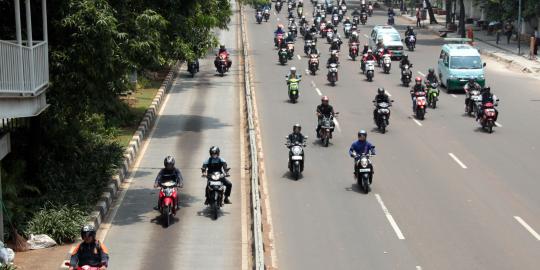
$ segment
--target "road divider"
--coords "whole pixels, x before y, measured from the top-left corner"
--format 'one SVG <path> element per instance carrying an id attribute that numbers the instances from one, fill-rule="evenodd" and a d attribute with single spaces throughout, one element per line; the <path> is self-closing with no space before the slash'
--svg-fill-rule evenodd
<path id="1" fill-rule="evenodd" d="M 375 194 L 375 196 L 383 211 L 389 222 L 391 226 L 395 232 L 398 238 L 398 239 L 402 240 L 406 239 L 405 238 L 399 227 L 382 200 L 381 196 L 379 194 Z"/>
<path id="2" fill-rule="evenodd" d="M 540 241 L 540 235 L 520 217 L 518 216 L 514 216 L 514 220 L 515 218 L 517 222 L 518 222 L 538 241 Z"/>
<path id="3" fill-rule="evenodd" d="M 467 166 L 462 162 L 452 153 L 448 153 L 449 156 L 464 169 L 467 169 Z"/>

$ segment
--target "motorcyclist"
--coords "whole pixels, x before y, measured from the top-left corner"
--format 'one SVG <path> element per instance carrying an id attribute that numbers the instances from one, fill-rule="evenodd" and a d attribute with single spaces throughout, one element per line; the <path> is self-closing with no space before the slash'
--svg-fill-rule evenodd
<path id="1" fill-rule="evenodd" d="M 437 83 L 438 83 L 438 78 L 435 74 L 435 72 L 434 68 L 429 68 L 428 70 L 428 74 L 426 75 L 426 79 L 430 84 Z"/>
<path id="2" fill-rule="evenodd" d="M 276 47 L 278 46 L 278 41 L 277 36 L 279 35 L 283 35 L 285 34 L 285 30 L 283 29 L 283 25 L 278 23 L 277 28 L 274 32 L 275 36 L 274 38 L 274 42 Z"/>
<path id="3" fill-rule="evenodd" d="M 347 16 L 343 22 L 344 26 L 346 24 L 352 24 L 351 19 L 350 21 L 350 17 Z"/>
<path id="4" fill-rule="evenodd" d="M 318 31 L 317 26 L 315 24 L 311 25 L 311 26 L 307 32 L 309 32 L 312 36 L 312 38 L 314 34 L 315 35 Z"/>
<path id="5" fill-rule="evenodd" d="M 220 149 L 216 146 L 212 146 L 209 150 L 210 157 L 204 161 L 201 169 L 203 176 L 210 177 L 212 173 L 216 172 L 224 173 L 227 178 L 230 174 L 228 173 L 229 169 L 225 160 L 220 157 Z M 226 186 L 224 203 L 229 204 L 231 203 L 229 198 L 231 194 L 232 188 L 232 183 L 226 178 L 224 177 L 219 180 Z M 205 205 L 209 203 L 208 196 L 208 182 L 205 191 L 206 198 Z"/>
<path id="6" fill-rule="evenodd" d="M 188 71 L 191 66 L 191 64 L 195 64 L 195 71 L 198 72 L 199 72 L 199 60 L 197 59 L 195 59 L 188 62 Z"/>
<path id="7" fill-rule="evenodd" d="M 286 33 L 284 41 L 286 42 L 284 43 L 288 43 L 290 42 L 294 43 L 295 39 L 294 41 L 294 35 L 293 33 L 289 31 L 290 32 Z"/>
<path id="8" fill-rule="evenodd" d="M 379 38 L 376 44 L 376 50 L 378 50 L 384 48 L 384 43 L 382 38 Z"/>
<path id="9" fill-rule="evenodd" d="M 69 270 L 74 270 L 80 267 L 86 266 L 99 267 L 100 270 L 104 270 L 108 268 L 109 257 L 108 250 L 105 245 L 98 240 L 96 240 L 96 230 L 94 225 L 88 224 L 81 227 L 81 237 L 83 241 L 77 245 L 71 254 Z"/>
<path id="10" fill-rule="evenodd" d="M 287 84 L 289 84 L 291 80 L 295 79 L 296 80 L 301 80 L 301 76 L 300 76 L 295 72 L 297 71 L 296 67 L 291 67 L 288 75 L 287 76 Z"/>
<path id="11" fill-rule="evenodd" d="M 415 83 L 410 92 L 413 104 L 413 111 L 416 111 L 416 93 L 419 92 L 424 92 L 426 91 L 425 86 L 422 82 L 422 78 L 420 77 L 416 77 L 415 79 Z"/>
<path id="12" fill-rule="evenodd" d="M 294 18 L 291 18 L 290 20 L 289 18 L 288 25 L 289 30 L 293 25 L 297 27 L 297 26 L 296 22 Z"/>
<path id="13" fill-rule="evenodd" d="M 359 36 L 357 31 L 353 31 L 350 36 L 349 43 L 357 42 L 358 44 L 359 40 Z"/>
<path id="14" fill-rule="evenodd" d="M 361 7 L 361 12 L 359 13 L 363 14 L 367 14 L 367 8 L 365 4 L 362 4 Z"/>
<path id="15" fill-rule="evenodd" d="M 483 116 L 484 110 L 487 107 L 485 106 L 487 103 L 491 103 L 494 105 L 496 104 L 498 100 L 496 96 L 492 94 L 490 90 L 491 90 L 490 87 L 486 87 L 481 89 L 481 107 L 478 111 L 476 119 L 477 122 Z M 494 111 L 495 109 L 495 114 L 494 121 L 497 121 L 498 114 L 498 110 L 493 106 Z"/>
<path id="16" fill-rule="evenodd" d="M 287 142 L 290 144 L 300 143 L 301 144 L 303 143 L 306 137 L 301 133 L 301 125 L 299 124 L 294 124 L 293 127 L 293 131 L 292 133 L 288 135 Z"/>
<path id="17" fill-rule="evenodd" d="M 299 23 L 301 24 L 299 25 L 302 25 L 307 24 L 307 20 L 305 15 L 303 15 Z"/>
<path id="18" fill-rule="evenodd" d="M 225 47 L 225 45 L 221 44 L 218 52 L 216 56 L 216 60 L 214 62 L 216 68 L 218 67 L 219 61 L 219 55 L 225 55 L 225 58 L 227 62 L 227 70 L 231 67 L 232 63 L 232 62 L 229 57 L 229 53 Z"/>
<path id="19" fill-rule="evenodd" d="M 292 10 L 290 11 L 289 11 L 287 19 L 288 18 L 289 19 L 293 18 L 294 20 L 294 14 Z"/>
<path id="20" fill-rule="evenodd" d="M 385 55 L 386 54 L 390 54 L 388 55 L 392 56 L 392 52 L 389 50 L 387 46 L 384 46 L 382 51 L 381 52 L 381 56 Z"/>
<path id="21" fill-rule="evenodd" d="M 395 13 L 392 7 L 389 7 L 387 13 L 389 17 L 391 16 L 395 16 Z"/>
<path id="22" fill-rule="evenodd" d="M 175 167 L 175 159 L 171 156 L 167 156 L 164 160 L 164 167 L 159 172 L 155 180 L 154 184 L 154 188 L 158 188 L 164 182 L 172 181 L 176 183 L 176 187 L 183 187 L 183 178 L 181 173 L 179 169 Z M 153 209 L 158 210 L 161 203 L 161 198 L 159 198 L 157 206 Z M 176 207 L 179 208 L 179 202 L 176 198 Z"/>
<path id="23" fill-rule="evenodd" d="M 310 40 L 314 40 L 314 38 L 313 34 L 311 30 L 311 28 L 307 31 L 306 32 L 304 36 L 304 39 L 305 41 Z M 315 25 L 312 25 L 312 29 L 314 26 Z"/>
<path id="24" fill-rule="evenodd" d="M 377 105 L 384 102 L 390 104 L 390 100 L 388 95 L 386 93 L 384 88 L 380 87 L 377 91 L 377 94 L 374 99 L 375 108 L 373 112 L 374 121 L 377 117 L 377 110 L 378 112 Z"/>
<path id="25" fill-rule="evenodd" d="M 334 25 L 330 22 L 327 24 L 326 23 L 325 29 L 327 32 L 330 28 L 331 29 L 335 32 L 336 32 L 335 29 Z"/>
<path id="26" fill-rule="evenodd" d="M 411 35 L 415 37 L 416 37 L 416 33 L 414 31 L 412 26 L 407 26 L 407 28 L 405 32 L 405 38 L 406 38 Z"/>
<path id="27" fill-rule="evenodd" d="M 469 106 L 469 102 L 471 101 L 471 92 L 474 90 L 480 91 L 482 88 L 476 81 L 474 77 L 470 77 L 466 85 L 464 87 L 465 94 L 466 92 L 465 103 L 465 111 L 467 111 Z"/>
<path id="28" fill-rule="evenodd" d="M 400 68 L 403 70 L 405 67 L 405 65 L 409 65 L 409 67 L 413 64 L 409 61 L 408 56 L 407 54 L 404 54 L 401 59 L 400 62 Z"/>
<path id="29" fill-rule="evenodd" d="M 335 114 L 333 107 L 329 104 L 329 99 L 326 95 L 321 98 L 321 104 L 317 106 L 316 111 L 316 112 L 318 119 L 318 124 L 316 130 L 316 135 L 318 139 L 320 137 L 319 132 L 321 128 L 321 121 L 323 117 L 329 117 L 333 118 Z"/>
<path id="30" fill-rule="evenodd" d="M 377 59 L 375 55 L 374 55 L 372 50 L 370 49 L 368 49 L 366 54 L 363 55 L 361 63 L 361 69 L 364 70 L 365 70 L 365 65 L 367 61 L 377 61 Z"/>
<path id="31" fill-rule="evenodd" d="M 356 7 L 351 14 L 353 17 L 356 16 L 360 16 L 360 13 Z"/>
<path id="32" fill-rule="evenodd" d="M 338 51 L 340 50 L 340 46 L 342 43 L 342 42 L 337 36 L 335 37 L 334 37 L 330 46 L 329 47 L 329 51 L 337 50 Z"/>
<path id="33" fill-rule="evenodd" d="M 354 166 L 354 174 L 356 178 L 357 176 L 356 171 L 356 161 L 360 158 L 362 154 L 368 154 L 375 155 L 375 146 L 371 144 L 371 143 L 367 141 L 367 132 L 364 130 L 360 130 L 358 133 L 358 140 L 352 143 L 352 144 L 349 150 L 349 155 L 355 159 Z M 372 167 L 372 172 L 371 176 L 375 175 L 374 174 L 374 171 Z M 372 176 L 369 180 L 371 185 L 372 182 Z"/>
<path id="34" fill-rule="evenodd" d="M 362 50 L 362 55 L 368 54 L 367 53 L 369 49 L 369 45 L 368 44 L 364 44 L 363 51 Z"/>
<path id="35" fill-rule="evenodd" d="M 334 51 L 332 51 L 330 56 L 328 60 L 327 61 L 327 68 L 330 67 L 330 64 L 334 63 L 338 65 L 339 65 L 339 59 L 336 52 Z"/>

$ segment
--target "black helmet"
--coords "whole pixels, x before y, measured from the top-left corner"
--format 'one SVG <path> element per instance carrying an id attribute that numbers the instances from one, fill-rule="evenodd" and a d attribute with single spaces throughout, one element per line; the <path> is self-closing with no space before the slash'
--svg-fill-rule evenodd
<path id="1" fill-rule="evenodd" d="M 474 77 L 470 77 L 468 81 L 468 82 L 472 84 L 473 83 L 476 81 Z"/>
<path id="2" fill-rule="evenodd" d="M 363 137 L 367 138 L 367 131 L 363 130 L 361 130 L 358 132 L 358 136 L 365 136 Z"/>
<path id="3" fill-rule="evenodd" d="M 299 133 L 301 130 L 301 125 L 297 123 L 298 124 L 294 124 L 293 127 L 293 132 L 296 132 L 298 130 Z"/>
<path id="4" fill-rule="evenodd" d="M 485 87 L 484 90 L 484 92 L 489 94 L 490 92 L 490 87 Z"/>
<path id="5" fill-rule="evenodd" d="M 86 236 L 91 236 L 95 238 L 96 236 L 96 229 L 94 225 L 90 224 L 85 224 L 81 229 L 81 239 L 82 237 L 83 241 Z"/>
<path id="6" fill-rule="evenodd" d="M 406 60 L 408 59 L 408 55 L 406 54 L 405 54 L 401 57 Z"/>
<path id="7" fill-rule="evenodd" d="M 167 167 L 169 166 L 174 167 L 175 163 L 175 161 L 174 157 L 170 156 L 167 156 L 164 160 L 164 166 Z"/>
<path id="8" fill-rule="evenodd" d="M 407 26 L 407 30 L 412 30 L 412 27 L 411 26 Z"/>
<path id="9" fill-rule="evenodd" d="M 385 94 L 385 89 L 383 87 L 379 87 L 377 91 L 378 91 L 378 94 L 382 94 L 380 95 Z"/>
<path id="10" fill-rule="evenodd" d="M 434 68 L 429 68 L 428 71 L 429 74 L 434 74 L 435 71 Z"/>
<path id="11" fill-rule="evenodd" d="M 209 150 L 209 154 L 212 155 L 216 154 L 218 155 L 220 154 L 220 150 L 219 147 L 215 146 L 212 146 Z"/>
<path id="12" fill-rule="evenodd" d="M 224 50 L 225 49 L 225 45 L 221 44 L 220 47 L 221 50 Z"/>

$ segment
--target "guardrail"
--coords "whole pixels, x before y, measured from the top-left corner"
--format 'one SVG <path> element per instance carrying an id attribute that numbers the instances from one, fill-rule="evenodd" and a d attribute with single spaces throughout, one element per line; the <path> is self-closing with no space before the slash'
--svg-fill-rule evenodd
<path id="1" fill-rule="evenodd" d="M 254 269 L 259 270 L 265 270 L 264 253 L 264 241 L 262 231 L 261 199 L 259 189 L 259 173 L 255 127 L 253 116 L 253 103 L 251 89 L 251 84 L 249 74 L 249 63 L 248 52 L 245 44 L 247 31 L 245 30 L 243 7 L 239 3 L 240 17 L 240 23 L 242 35 L 242 46 L 244 61 L 244 85 L 247 114 L 251 165 L 251 195 L 253 223 L 252 232 L 253 230 Z"/>
<path id="2" fill-rule="evenodd" d="M 48 48 L 48 43 L 43 41 L 27 46 L 22 45 L 12 42 L 0 40 L 0 93 L 30 95 L 34 94 L 49 83 Z"/>

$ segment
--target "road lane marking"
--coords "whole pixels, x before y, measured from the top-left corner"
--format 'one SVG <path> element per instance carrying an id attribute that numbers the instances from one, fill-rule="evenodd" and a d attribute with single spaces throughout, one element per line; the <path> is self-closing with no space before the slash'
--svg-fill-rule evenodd
<path id="1" fill-rule="evenodd" d="M 306 75 L 309 74 L 309 70 L 307 69 L 305 69 L 305 73 Z"/>
<path id="2" fill-rule="evenodd" d="M 406 239 L 405 238 L 394 219 L 386 207 L 380 195 L 379 194 L 375 194 L 375 196 L 379 204 L 381 205 L 382 209 L 390 224 L 394 230 L 398 238 L 398 239 L 402 240 Z"/>
<path id="3" fill-rule="evenodd" d="M 496 122 L 495 121 L 495 125 L 498 127 L 502 127 L 502 125 L 500 123 Z"/>
<path id="4" fill-rule="evenodd" d="M 390 97 L 392 97 L 391 93 L 387 91 L 384 92 Z"/>
<path id="5" fill-rule="evenodd" d="M 273 14 L 276 16 L 277 16 L 277 14 L 274 10 Z"/>
<path id="6" fill-rule="evenodd" d="M 280 18 L 278 17 L 275 18 L 277 19 L 275 20 L 280 21 Z"/>
<path id="7" fill-rule="evenodd" d="M 416 266 L 416 270 L 422 270 L 422 267 L 420 266 Z"/>
<path id="8" fill-rule="evenodd" d="M 363 34 L 364 37 L 369 39 L 369 36 L 365 34 Z"/>
<path id="9" fill-rule="evenodd" d="M 425 74 L 419 71 L 417 71 L 418 73 L 419 74 L 424 77 L 425 77 Z"/>
<path id="10" fill-rule="evenodd" d="M 457 98 L 457 95 L 453 94 L 451 94 L 452 97 Z"/>
<path id="11" fill-rule="evenodd" d="M 315 88 L 315 89 L 319 96 L 322 96 L 322 93 L 319 88 Z"/>
<path id="12" fill-rule="evenodd" d="M 449 156 L 464 169 L 467 169 L 467 166 L 462 162 L 452 153 L 448 153 Z"/>
<path id="13" fill-rule="evenodd" d="M 540 235 L 531 227 L 520 217 L 518 216 L 514 216 L 515 219 L 531 234 L 539 241 L 540 241 Z"/>
<path id="14" fill-rule="evenodd" d="M 301 56 L 298 54 L 297 53 L 297 57 L 300 61 L 301 60 Z"/>
<path id="15" fill-rule="evenodd" d="M 336 121 L 338 120 L 334 118 L 333 121 L 339 133 L 340 132 L 341 134 L 341 129 L 338 121 Z"/>
<path id="16" fill-rule="evenodd" d="M 422 126 L 423 126 L 422 123 L 417 120 L 418 119 L 413 118 L 412 119 L 417 125 Z"/>
<path id="17" fill-rule="evenodd" d="M 316 87 L 316 85 L 314 81 L 312 79 L 311 84 L 313 87 Z"/>

